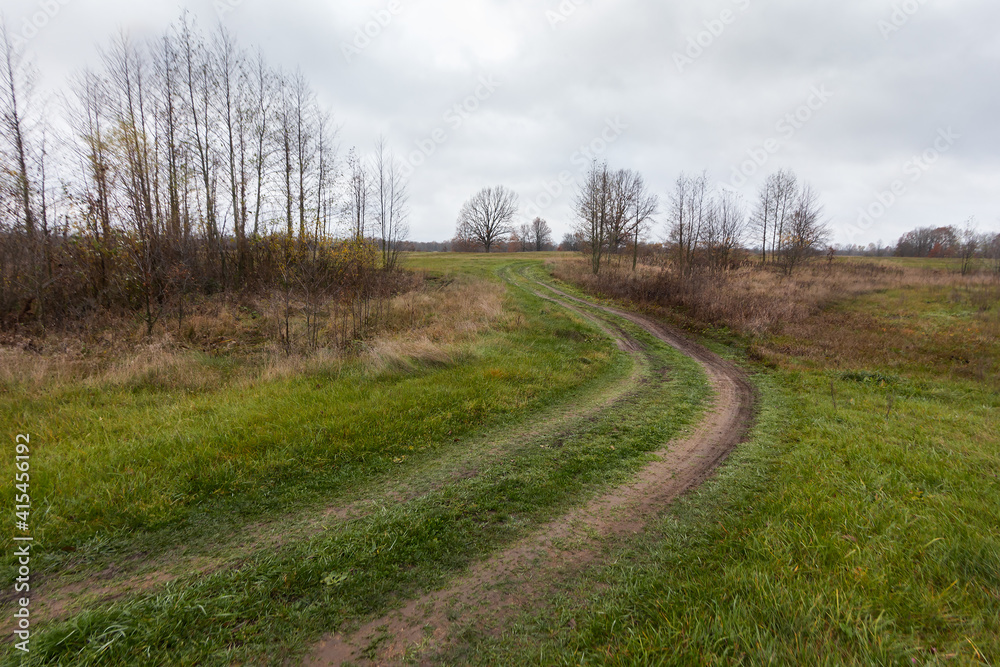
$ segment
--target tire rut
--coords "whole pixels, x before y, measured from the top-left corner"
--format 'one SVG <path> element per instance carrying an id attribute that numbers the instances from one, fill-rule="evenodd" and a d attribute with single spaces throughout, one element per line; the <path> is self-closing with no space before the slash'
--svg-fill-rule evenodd
<path id="1" fill-rule="evenodd" d="M 158 554 L 154 561 L 149 561 L 145 552 L 109 564 L 99 571 L 82 563 L 69 573 L 77 575 L 69 581 L 62 579 L 66 572 L 41 579 L 37 591 L 42 604 L 32 615 L 36 622 L 53 623 L 63 621 L 92 607 L 107 604 L 130 595 L 142 595 L 161 590 L 166 583 L 184 579 L 184 573 L 196 573 L 200 576 L 236 568 L 260 550 L 277 550 L 284 544 L 348 522 L 366 518 L 388 504 L 408 503 L 435 491 L 435 486 L 426 487 L 402 480 L 386 491 L 378 493 L 364 493 L 362 498 L 344 499 L 319 510 L 309 508 L 292 515 L 244 526 L 208 549 L 196 549 L 190 554 L 183 547 Z M 529 439 L 541 432 L 552 431 L 554 438 L 561 431 L 628 400 L 641 375 L 639 364 L 634 364 L 632 371 L 596 396 L 584 408 L 555 409 L 551 415 L 533 423 L 530 429 L 518 428 L 499 441 L 473 455 L 458 453 L 448 456 L 447 465 L 455 471 L 441 480 L 441 484 L 460 481 L 478 474 L 478 468 L 493 463 L 495 459 L 512 448 L 512 442 Z M 567 306 L 572 311 L 601 329 L 623 351 L 638 357 L 639 346 L 623 332 L 614 330 L 599 319 L 579 309 Z M 8 622 L 0 622 L 0 637 L 13 637 L 14 625 Z M 0 598 L 0 611 L 12 611 L 15 595 Z M 540 298 L 552 300 L 536 292 Z"/>
<path id="2" fill-rule="evenodd" d="M 689 436 L 665 446 L 656 459 L 639 472 L 632 481 L 543 526 L 510 547 L 471 567 L 443 590 L 430 593 L 382 617 L 367 623 L 353 632 L 331 634 L 318 643 L 305 661 L 305 665 L 382 665 L 407 663 L 434 664 L 429 656 L 447 647 L 458 624 L 451 619 L 479 617 L 491 627 L 551 590 L 553 584 L 597 559 L 605 538 L 641 531 L 647 522 L 679 496 L 704 482 L 743 439 L 754 417 L 755 393 L 745 374 L 738 367 L 690 340 L 673 328 L 640 315 L 586 301 L 551 286 L 538 282 L 551 296 L 535 293 L 592 321 L 621 345 L 622 336 L 577 306 L 596 309 L 632 323 L 696 361 L 704 369 L 714 394 L 713 404 Z M 635 351 L 634 341 L 623 348 Z"/>

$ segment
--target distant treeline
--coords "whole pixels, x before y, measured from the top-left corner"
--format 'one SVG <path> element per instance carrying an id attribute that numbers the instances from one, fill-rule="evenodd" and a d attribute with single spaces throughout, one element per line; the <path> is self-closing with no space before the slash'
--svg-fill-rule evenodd
<path id="1" fill-rule="evenodd" d="M 883 245 L 882 241 L 864 246 L 857 245 L 837 246 L 837 254 L 851 256 L 927 258 L 953 258 L 962 260 L 963 270 L 967 272 L 979 264 L 987 264 L 995 271 L 1000 272 L 1000 233 L 977 231 L 974 224 L 970 221 L 963 226 L 923 227 L 915 229 L 903 235 L 894 246 Z"/>

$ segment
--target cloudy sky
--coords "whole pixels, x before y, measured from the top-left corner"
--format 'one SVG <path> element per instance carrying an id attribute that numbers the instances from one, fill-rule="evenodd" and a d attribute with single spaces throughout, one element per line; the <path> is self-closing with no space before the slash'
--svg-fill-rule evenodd
<path id="1" fill-rule="evenodd" d="M 522 216 L 543 215 L 560 236 L 571 227 L 574 185 L 591 155 L 640 171 L 664 200 L 679 172 L 705 170 L 720 187 L 737 188 L 750 200 L 764 174 L 789 167 L 821 193 L 837 242 L 892 242 L 914 226 L 960 224 L 974 215 L 981 229 L 1000 230 L 1000 2 L 987 0 L 733 0 L 653 2 L 646 0 L 380 0 L 349 2 L 234 0 L 4 0 L 4 11 L 14 33 L 29 37 L 27 51 L 42 72 L 44 86 L 57 87 L 79 67 L 97 62 L 97 47 L 122 28 L 139 37 L 159 35 L 186 7 L 206 29 L 221 21 L 247 46 L 261 45 L 273 64 L 304 71 L 341 125 L 341 146 L 368 150 L 381 133 L 411 165 L 412 239 L 450 239 L 461 203 L 483 185 L 505 184 L 520 194 Z"/>

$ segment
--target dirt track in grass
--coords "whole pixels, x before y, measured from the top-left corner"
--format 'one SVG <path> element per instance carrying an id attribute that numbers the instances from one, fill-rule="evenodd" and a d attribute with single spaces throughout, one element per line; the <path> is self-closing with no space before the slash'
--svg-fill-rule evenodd
<path id="1" fill-rule="evenodd" d="M 499 433 L 493 431 L 437 457 L 435 461 L 401 478 L 394 472 L 371 480 L 362 490 L 349 492 L 325 507 L 307 507 L 292 514 L 258 523 L 231 527 L 204 544 L 179 545 L 154 555 L 145 550 L 93 563 L 71 560 L 59 573 L 40 578 L 33 586 L 38 606 L 32 613 L 35 624 L 49 624 L 65 620 L 88 609 L 132 596 L 155 593 L 171 582 L 182 584 L 186 579 L 237 568 L 259 550 L 277 550 L 286 544 L 370 515 L 388 505 L 407 503 L 419 498 L 443 485 L 476 476 L 479 469 L 516 450 L 519 444 L 545 433 L 558 433 L 594 417 L 626 400 L 640 382 L 641 371 L 637 363 L 630 373 L 606 388 L 585 394 L 579 402 L 557 406 L 533 418 L 529 423 Z M 15 629 L 13 613 L 17 596 L 12 589 L 0 595 L 0 637 L 11 640 Z M 622 334 L 578 309 L 574 309 L 579 315 L 592 321 L 623 350 L 637 357 L 641 354 L 638 347 Z"/>
<path id="2" fill-rule="evenodd" d="M 647 522 L 680 495 L 705 481 L 744 437 L 753 419 L 755 394 L 743 371 L 670 327 L 637 314 L 594 304 L 541 283 L 548 294 L 535 293 L 592 320 L 623 349 L 637 351 L 642 347 L 627 335 L 588 315 L 581 307 L 591 308 L 632 323 L 699 363 L 708 377 L 714 395 L 712 403 L 701 422 L 684 439 L 665 444 L 655 460 L 638 473 L 632 481 L 547 524 L 519 542 L 472 567 L 443 590 L 432 592 L 351 632 L 326 636 L 313 650 L 305 665 L 344 665 L 435 664 L 433 656 L 457 640 L 453 631 L 471 623 L 483 628 L 501 627 L 504 620 L 546 594 L 559 581 L 598 558 L 603 538 L 641 531 Z"/>

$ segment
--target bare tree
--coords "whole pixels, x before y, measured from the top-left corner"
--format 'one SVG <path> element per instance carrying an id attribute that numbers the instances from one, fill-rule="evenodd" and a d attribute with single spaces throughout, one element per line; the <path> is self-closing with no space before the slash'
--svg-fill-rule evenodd
<path id="1" fill-rule="evenodd" d="M 254 220 L 252 236 L 257 239 L 261 231 L 262 211 L 264 205 L 266 180 L 269 173 L 274 147 L 272 140 L 272 125 L 277 93 L 277 76 L 266 64 L 262 53 L 259 49 L 251 66 L 253 112 L 250 120 L 253 144 L 251 162 L 254 173 Z"/>
<path id="2" fill-rule="evenodd" d="M 464 203 L 460 212 L 458 222 L 458 237 L 472 239 L 489 254 L 495 244 L 504 242 L 511 233 L 511 222 L 518 211 L 518 195 L 504 186 L 486 187 Z"/>
<path id="3" fill-rule="evenodd" d="M 179 253 L 181 245 L 187 242 L 190 236 L 190 221 L 183 218 L 183 200 L 188 178 L 181 168 L 184 151 L 182 133 L 182 107 L 180 75 L 181 63 L 176 40 L 165 34 L 153 52 L 153 65 L 157 80 L 156 93 L 158 142 L 162 155 L 157 162 L 163 163 L 156 167 L 165 171 L 166 194 L 165 199 L 167 239 L 175 254 Z"/>
<path id="4" fill-rule="evenodd" d="M 338 162 L 337 129 L 334 125 L 329 114 L 317 110 L 316 130 L 317 134 L 316 156 L 317 160 L 315 194 L 315 239 L 327 238 L 331 231 L 331 223 L 336 205 L 336 197 L 335 188 L 338 175 Z"/>
<path id="5" fill-rule="evenodd" d="M 368 170 L 356 151 L 353 147 L 348 153 L 347 164 L 347 185 L 345 213 L 352 238 L 356 240 L 362 240 L 365 236 L 367 225 L 369 198 L 371 187 Z"/>
<path id="6" fill-rule="evenodd" d="M 45 205 L 39 206 L 41 184 L 37 168 L 39 155 L 28 121 L 28 102 L 32 99 L 34 72 L 14 44 L 5 22 L 0 18 L 0 44 L 3 60 L 0 67 L 0 135 L 6 145 L 6 158 L 0 166 L 5 175 L 10 177 L 10 201 L 20 224 L 13 228 L 11 254 L 0 278 L 18 283 L 26 282 L 25 289 L 30 295 L 24 308 L 25 312 L 34 304 L 35 315 L 40 315 L 43 309 L 45 276 L 38 227 Z"/>
<path id="7" fill-rule="evenodd" d="M 678 270 L 683 274 L 689 273 L 693 270 L 709 212 L 707 175 L 693 176 L 681 173 L 675 183 L 675 187 L 671 195 L 668 224 L 668 233 L 670 240 L 674 243 Z"/>
<path id="8" fill-rule="evenodd" d="M 148 62 L 143 53 L 127 36 L 121 34 L 102 55 L 108 75 L 110 109 L 115 127 L 112 143 L 114 158 L 119 165 L 122 198 L 125 204 L 125 225 L 130 233 L 124 247 L 132 261 L 141 290 L 141 297 L 147 328 L 150 335 L 164 307 L 167 271 L 162 210 L 158 200 L 158 156 L 152 130 L 155 125 L 153 97 L 150 90 L 152 79 Z M 217 252 L 222 253 L 217 232 L 211 236 Z"/>
<path id="9" fill-rule="evenodd" d="M 633 209 L 631 204 L 634 193 L 634 182 L 637 175 L 628 170 L 621 169 L 609 172 L 607 183 L 608 190 L 606 199 L 607 203 L 606 226 L 607 248 L 609 255 L 616 256 L 626 247 L 630 240 L 632 215 Z"/>
<path id="10" fill-rule="evenodd" d="M 577 237 L 584 247 L 584 251 L 590 254 L 592 271 L 595 275 L 599 274 L 609 237 L 608 228 L 609 170 L 606 163 L 599 163 L 595 160 L 592 164 L 577 197 L 576 204 L 577 228 Z"/>
<path id="11" fill-rule="evenodd" d="M 375 226 L 382 257 L 382 266 L 387 271 L 392 271 L 396 268 L 401 244 L 407 237 L 408 198 L 406 182 L 403 175 L 402 166 L 388 148 L 384 137 L 380 137 L 376 144 L 372 172 L 372 183 Z"/>
<path id="12" fill-rule="evenodd" d="M 782 250 L 781 246 L 782 240 L 785 236 L 785 227 L 796 206 L 799 194 L 797 177 L 790 171 L 781 170 L 767 177 L 759 192 L 757 204 L 752 217 L 752 223 L 761 241 L 761 261 L 765 264 L 770 253 L 771 261 L 776 261 Z"/>
<path id="13" fill-rule="evenodd" d="M 988 259 L 992 260 L 993 272 L 1000 277 L 1000 233 L 991 235 L 985 234 L 985 252 Z"/>
<path id="14" fill-rule="evenodd" d="M 247 202 L 247 118 L 249 113 L 246 107 L 245 59 L 224 27 L 220 26 L 214 37 L 214 51 L 215 73 L 220 93 L 216 97 L 217 113 L 222 125 L 222 141 L 225 158 L 225 176 L 229 184 L 230 205 L 237 250 L 237 271 L 241 274 L 246 271 L 247 254 L 246 233 L 248 209 Z"/>
<path id="15" fill-rule="evenodd" d="M 195 33 L 190 19 L 185 16 L 180 29 L 180 45 L 189 129 L 188 141 L 195 147 L 196 169 L 201 181 L 204 206 L 205 231 L 210 244 L 214 245 L 220 257 L 224 283 L 225 279 L 225 263 L 222 248 L 222 235 L 217 216 L 216 176 L 218 163 L 216 146 L 212 140 L 212 129 L 215 119 L 213 114 L 212 99 L 215 88 L 210 58 L 201 36 Z"/>
<path id="16" fill-rule="evenodd" d="M 761 263 L 767 262 L 769 252 L 772 261 L 777 261 L 782 253 L 782 242 L 786 237 L 785 228 L 797 205 L 800 193 L 797 176 L 790 171 L 782 170 L 768 176 L 761 188 L 757 198 L 757 205 L 753 215 L 753 225 L 760 234 L 761 244 Z"/>
<path id="17" fill-rule="evenodd" d="M 546 221 L 540 217 L 536 217 L 530 225 L 529 234 L 530 241 L 536 252 L 542 252 L 547 246 L 551 245 L 551 238 L 552 232 L 550 227 Z"/>
<path id="18" fill-rule="evenodd" d="M 36 212 L 33 200 L 33 178 L 29 168 L 30 163 L 25 106 L 23 96 L 29 94 L 32 87 L 33 74 L 25 62 L 21 53 L 16 50 L 5 22 L 0 22 L 0 46 L 3 50 L 3 59 L 0 83 L 3 89 L 0 95 L 0 120 L 3 130 L 2 135 L 10 145 L 10 152 L 14 162 L 12 171 L 16 180 L 16 190 L 21 216 L 29 241 L 33 241 L 36 229 Z"/>
<path id="19" fill-rule="evenodd" d="M 293 184 L 295 170 L 294 153 L 294 110 L 287 78 L 283 73 L 277 75 L 278 117 L 277 138 L 277 149 L 280 155 L 282 198 L 284 205 L 283 215 L 285 222 L 285 231 L 289 239 L 294 238 L 294 220 L 295 192 Z"/>
<path id="20" fill-rule="evenodd" d="M 640 174 L 636 174 L 632 182 L 631 204 L 632 208 L 631 228 L 630 233 L 633 249 L 633 256 L 632 271 L 637 269 L 639 246 L 642 238 L 646 235 L 649 226 L 658 212 L 659 201 L 657 196 L 649 192 L 643 178 Z"/>
<path id="21" fill-rule="evenodd" d="M 564 251 L 576 252 L 580 250 L 580 242 L 576 233 L 571 232 L 567 232 L 560 243 L 559 250 Z"/>
<path id="22" fill-rule="evenodd" d="M 981 239 L 976 227 L 975 218 L 969 218 L 960 231 L 959 246 L 959 254 L 961 261 L 961 274 L 964 276 L 969 275 L 973 270 L 976 257 L 981 244 Z"/>
<path id="23" fill-rule="evenodd" d="M 729 267 L 737 250 L 741 247 L 747 228 L 747 219 L 746 210 L 738 193 L 723 189 L 712 198 L 708 208 L 708 213 L 702 232 L 702 243 L 710 269 L 716 273 Z"/>
<path id="24" fill-rule="evenodd" d="M 606 163 L 594 162 L 576 199 L 577 233 L 591 256 L 592 269 L 596 275 L 602 266 L 611 262 L 612 258 L 620 258 L 620 253 L 630 245 L 634 245 L 636 249 L 633 253 L 633 269 L 637 262 L 637 248 L 640 239 L 658 208 L 658 199 L 648 192 L 643 177 L 638 173 L 628 169 L 610 170 Z"/>
<path id="25" fill-rule="evenodd" d="M 821 218 L 823 211 L 818 196 L 810 186 L 806 185 L 800 191 L 783 226 L 784 235 L 780 242 L 779 261 L 784 272 L 790 275 L 798 265 L 813 255 L 828 241 L 830 233 L 827 224 Z"/>
<path id="26" fill-rule="evenodd" d="M 297 166 L 298 186 L 297 194 L 299 226 L 299 238 L 301 242 L 307 240 L 307 204 L 311 199 L 310 187 L 313 185 L 310 181 L 312 166 L 316 158 L 316 121 L 314 105 L 314 95 L 301 70 L 297 70 L 292 80 L 291 97 L 293 112 L 295 157 Z"/>
<path id="27" fill-rule="evenodd" d="M 96 259 L 86 268 L 94 300 L 108 302 L 114 241 L 113 218 L 116 214 L 116 205 L 113 200 L 116 187 L 117 173 L 106 125 L 108 101 L 104 83 L 94 72 L 84 71 L 75 84 L 76 103 L 68 102 L 67 106 L 71 108 L 72 125 L 79 133 L 80 141 L 76 146 L 79 160 L 82 166 L 82 178 L 77 187 L 77 197 L 83 202 L 85 222 L 90 246 Z"/>
<path id="28" fill-rule="evenodd" d="M 532 231 L 531 225 L 527 223 L 523 223 L 517 228 L 516 233 L 511 236 L 511 244 L 517 243 L 517 251 L 522 252 L 526 252 L 534 249 Z"/>

